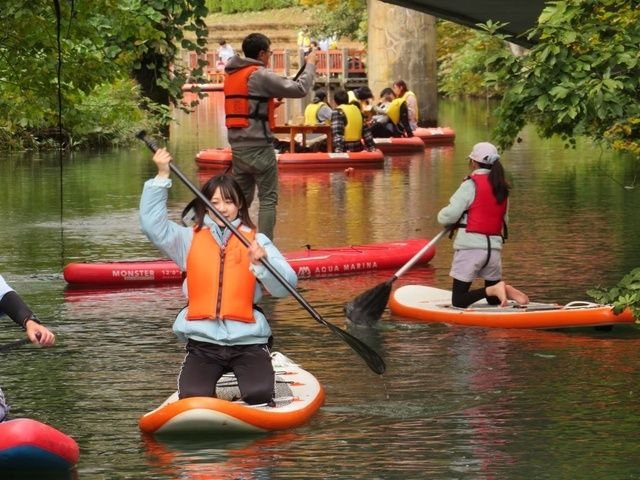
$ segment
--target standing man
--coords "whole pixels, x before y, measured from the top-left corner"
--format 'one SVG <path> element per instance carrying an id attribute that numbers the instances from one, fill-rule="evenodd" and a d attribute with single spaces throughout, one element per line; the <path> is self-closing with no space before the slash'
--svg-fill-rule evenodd
<path id="1" fill-rule="evenodd" d="M 261 33 L 251 33 L 243 40 L 242 47 L 245 59 L 235 55 L 228 62 L 225 68 L 226 76 L 224 84 L 226 125 L 228 130 L 228 138 L 232 151 L 232 174 L 240 185 L 248 202 L 252 202 L 257 187 L 260 206 L 258 222 L 259 231 L 272 239 L 276 220 L 276 209 L 278 198 L 278 177 L 276 156 L 273 144 L 274 139 L 271 129 L 275 124 L 276 99 L 289 98 L 301 98 L 307 95 L 313 86 L 315 75 L 316 52 L 312 50 L 306 58 L 306 66 L 297 79 L 290 79 L 279 76 L 268 68 L 272 53 L 270 39 Z"/>

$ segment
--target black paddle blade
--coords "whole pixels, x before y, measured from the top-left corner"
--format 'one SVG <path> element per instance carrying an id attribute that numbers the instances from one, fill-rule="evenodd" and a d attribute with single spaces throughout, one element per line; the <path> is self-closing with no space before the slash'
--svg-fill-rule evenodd
<path id="1" fill-rule="evenodd" d="M 385 373 L 386 367 L 384 360 L 372 349 L 362 341 L 336 326 L 327 322 L 325 325 L 329 327 L 333 333 L 339 337 L 346 343 L 365 361 L 367 365 L 374 373 L 381 374 Z"/>
<path id="2" fill-rule="evenodd" d="M 387 305 L 391 292 L 393 280 L 389 280 L 380 284 L 373 288 L 361 294 L 345 305 L 344 310 L 346 317 L 353 323 L 357 325 L 368 326 L 373 326 L 381 317 Z"/>

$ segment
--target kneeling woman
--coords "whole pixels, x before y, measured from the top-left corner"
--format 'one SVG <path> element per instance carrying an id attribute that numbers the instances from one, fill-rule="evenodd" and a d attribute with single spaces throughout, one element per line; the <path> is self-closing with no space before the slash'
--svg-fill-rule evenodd
<path id="1" fill-rule="evenodd" d="M 224 372 L 234 371 L 243 400 L 249 404 L 271 403 L 274 393 L 274 376 L 268 344 L 271 332 L 268 321 L 257 305 L 261 299 L 263 286 L 273 297 L 285 297 L 289 291 L 259 261 L 265 257 L 292 287 L 297 285 L 297 276 L 282 254 L 266 236 L 257 232 L 249 216 L 247 202 L 233 177 L 222 175 L 212 177 L 202 188 L 202 192 L 212 204 L 250 243 L 249 249 L 215 215 L 211 217 L 204 202 L 198 198 L 189 203 L 182 213 L 193 212 L 194 226 L 184 226 L 169 220 L 167 208 L 171 155 L 164 149 L 159 149 L 152 157 L 158 168 L 157 176 L 145 183 L 140 204 L 140 218 L 142 230 L 152 243 L 172 259 L 186 274 L 184 289 L 189 303 L 176 317 L 173 327 L 174 333 L 186 343 L 186 354 L 178 378 L 178 392 L 180 398 L 199 396 L 215 396 L 215 385 Z"/>

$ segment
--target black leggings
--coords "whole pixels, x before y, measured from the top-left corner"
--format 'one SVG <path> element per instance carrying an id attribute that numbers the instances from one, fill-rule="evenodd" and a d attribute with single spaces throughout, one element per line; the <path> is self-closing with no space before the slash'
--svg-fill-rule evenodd
<path id="1" fill-rule="evenodd" d="M 470 305 L 486 297 L 487 302 L 492 305 L 500 305 L 500 299 L 495 296 L 486 296 L 485 288 L 496 284 L 500 281 L 491 281 L 485 280 L 485 287 L 472 290 L 470 288 L 473 282 L 465 282 L 455 279 L 453 280 L 452 295 L 452 306 L 460 308 L 466 308 Z"/>
<path id="2" fill-rule="evenodd" d="M 274 396 L 275 384 L 275 378 L 270 355 L 267 345 L 249 345 L 225 346 L 189 339 L 186 346 L 187 355 L 184 359 L 178 380 L 179 392 L 179 398 L 202 396 L 215 397 L 215 387 L 217 382 L 225 372 L 234 371 L 242 398 L 247 404 L 258 404 L 271 402 Z"/>

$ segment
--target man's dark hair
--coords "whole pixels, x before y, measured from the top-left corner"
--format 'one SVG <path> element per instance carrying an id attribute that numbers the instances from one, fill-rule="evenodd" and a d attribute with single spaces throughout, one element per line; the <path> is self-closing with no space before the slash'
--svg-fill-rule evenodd
<path id="1" fill-rule="evenodd" d="M 345 90 L 337 90 L 334 95 L 334 102 L 338 105 L 347 104 L 349 103 L 349 99 L 348 94 Z"/>
<path id="2" fill-rule="evenodd" d="M 243 52 L 245 57 L 249 58 L 256 59 L 261 51 L 268 51 L 270 47 L 271 43 L 270 39 L 263 34 L 259 33 L 251 33 L 243 40 L 242 47 Z"/>

